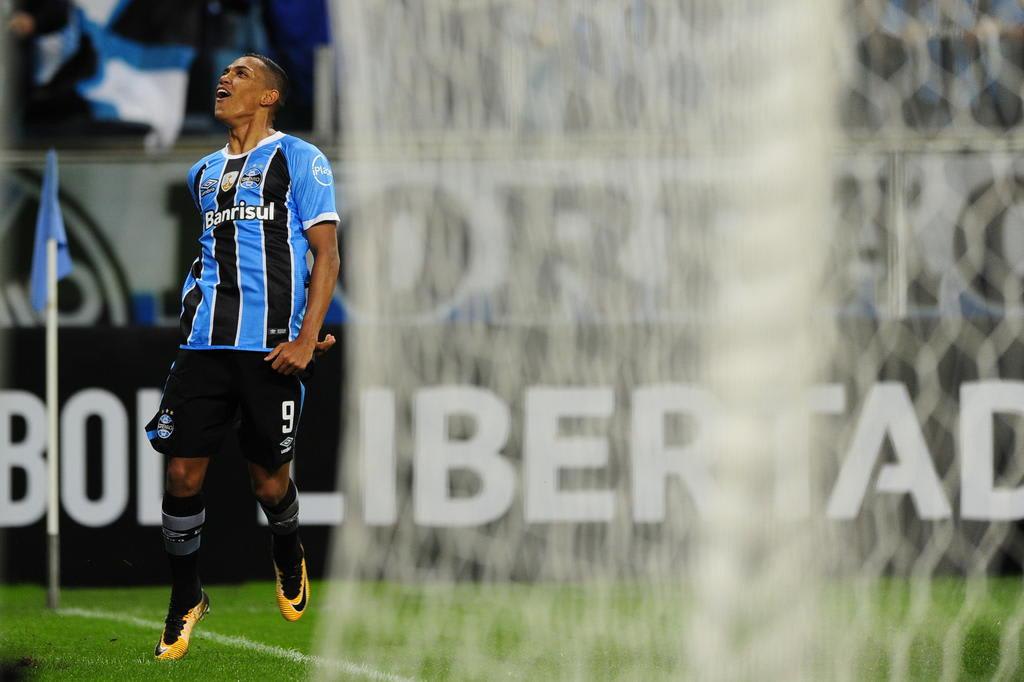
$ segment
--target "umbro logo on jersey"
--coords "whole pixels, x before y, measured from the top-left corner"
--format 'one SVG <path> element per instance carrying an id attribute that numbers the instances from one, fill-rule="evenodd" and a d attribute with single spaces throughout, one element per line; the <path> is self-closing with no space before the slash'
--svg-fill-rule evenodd
<path id="1" fill-rule="evenodd" d="M 275 220 L 275 203 L 273 202 L 266 206 L 247 205 L 243 202 L 238 205 L 219 211 L 205 211 L 204 216 L 205 229 L 210 229 L 226 221 L 249 220 Z"/>
<path id="2" fill-rule="evenodd" d="M 203 197 L 215 191 L 217 187 L 218 183 L 217 179 L 211 178 L 202 183 L 200 190 L 200 197 Z"/>

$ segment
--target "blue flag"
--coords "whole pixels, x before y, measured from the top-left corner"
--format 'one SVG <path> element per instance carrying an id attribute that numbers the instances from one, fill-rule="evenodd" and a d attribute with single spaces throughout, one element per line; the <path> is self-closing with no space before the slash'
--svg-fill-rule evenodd
<path id="1" fill-rule="evenodd" d="M 52 238 L 57 241 L 57 280 L 61 279 L 69 274 L 72 267 L 63 220 L 58 198 L 58 169 L 56 152 L 51 148 L 47 154 L 39 210 L 37 217 L 30 280 L 30 295 L 32 307 L 41 312 L 45 307 L 47 295 L 47 241 Z"/>

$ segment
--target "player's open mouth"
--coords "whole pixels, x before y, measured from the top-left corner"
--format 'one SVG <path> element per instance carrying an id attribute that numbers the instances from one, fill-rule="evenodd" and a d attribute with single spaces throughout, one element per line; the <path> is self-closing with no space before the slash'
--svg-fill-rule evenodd
<path id="1" fill-rule="evenodd" d="M 215 94 L 217 100 L 219 101 L 231 96 L 231 94 L 226 88 L 218 87 Z"/>

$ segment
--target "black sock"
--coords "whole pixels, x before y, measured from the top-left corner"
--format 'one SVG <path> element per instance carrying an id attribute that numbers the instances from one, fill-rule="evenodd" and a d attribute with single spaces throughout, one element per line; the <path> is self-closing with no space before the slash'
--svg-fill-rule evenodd
<path id="1" fill-rule="evenodd" d="M 302 559 L 298 531 L 298 521 L 299 503 L 294 482 L 290 480 L 288 489 L 284 497 L 275 506 L 268 506 L 260 502 L 261 506 L 268 520 L 273 539 L 273 550 L 274 560 L 280 569 L 296 565 Z"/>
<path id="2" fill-rule="evenodd" d="M 172 588 L 171 603 L 177 608 L 186 609 L 196 605 L 201 600 L 201 585 L 198 572 L 198 552 L 200 544 L 202 527 L 205 521 L 205 509 L 202 495 L 198 494 L 190 497 L 176 497 L 166 493 L 163 499 L 163 532 L 165 549 L 168 555 L 172 578 Z"/>

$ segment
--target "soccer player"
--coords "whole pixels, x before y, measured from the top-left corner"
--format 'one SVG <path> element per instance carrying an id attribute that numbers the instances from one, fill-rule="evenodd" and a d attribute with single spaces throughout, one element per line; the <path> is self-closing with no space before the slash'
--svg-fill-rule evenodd
<path id="1" fill-rule="evenodd" d="M 225 68 L 216 87 L 214 114 L 229 129 L 227 145 L 197 162 L 188 174 L 188 185 L 201 218 L 199 233 L 200 252 L 183 283 L 179 352 L 167 378 L 158 414 L 147 424 L 147 435 L 156 450 L 168 456 L 163 513 L 163 537 L 171 568 L 172 590 L 164 630 L 154 652 L 157 659 L 168 660 L 185 656 L 194 627 L 209 609 L 209 598 L 201 587 L 197 559 L 205 516 L 202 488 L 210 457 L 218 451 L 225 434 L 240 414 L 239 441 L 248 465 L 253 490 L 270 524 L 279 610 L 287 621 L 295 621 L 307 611 L 310 596 L 304 551 L 298 535 L 298 499 L 289 464 L 295 451 L 310 360 L 335 344 L 332 335 L 317 341 L 339 271 L 333 174 L 324 155 L 311 144 L 272 128 L 275 113 L 285 103 L 288 76 L 268 57 L 248 53 Z M 313 253 L 313 268 L 307 268 L 307 251 Z"/>

